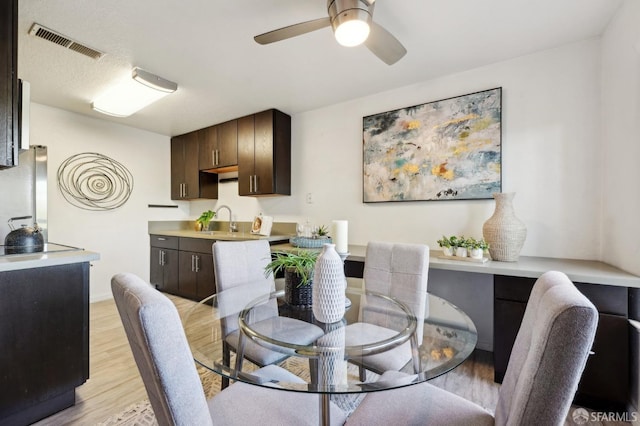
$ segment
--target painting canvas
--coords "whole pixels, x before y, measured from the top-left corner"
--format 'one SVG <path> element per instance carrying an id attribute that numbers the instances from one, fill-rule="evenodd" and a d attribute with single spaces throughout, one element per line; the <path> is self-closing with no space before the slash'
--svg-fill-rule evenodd
<path id="1" fill-rule="evenodd" d="M 496 192 L 501 192 L 501 87 L 364 117 L 363 122 L 363 199 L 364 203 L 396 201 L 489 199 Z"/>

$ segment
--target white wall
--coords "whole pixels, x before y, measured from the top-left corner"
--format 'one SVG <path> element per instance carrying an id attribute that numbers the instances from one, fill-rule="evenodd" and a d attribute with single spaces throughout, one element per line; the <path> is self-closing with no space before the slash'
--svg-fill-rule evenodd
<path id="1" fill-rule="evenodd" d="M 494 200 L 411 202 L 362 204 L 362 116 L 501 86 L 503 90 L 503 191 L 516 191 L 514 203 L 517 215 L 528 225 L 528 236 L 522 254 L 543 256 L 598 259 L 600 246 L 600 161 L 598 149 L 600 137 L 599 40 L 593 39 L 461 73 L 292 116 L 292 196 L 247 201 L 237 196 L 237 186 L 230 184 L 221 202 L 230 205 L 243 221 L 262 211 L 275 216 L 277 220 L 310 220 L 318 224 L 329 224 L 332 219 L 348 219 L 350 243 L 365 244 L 371 240 L 387 240 L 426 243 L 434 247 L 441 234 L 462 234 L 480 237 L 483 222 L 493 213 Z M 193 202 L 192 211 L 201 211 L 215 202 Z M 312 193 L 314 204 L 305 204 L 306 193 Z"/>
<path id="2" fill-rule="evenodd" d="M 601 170 L 603 183 L 602 202 L 603 209 L 602 248 L 602 259 L 632 273 L 640 275 L 640 222 L 637 215 L 640 210 L 640 192 L 638 188 L 640 181 L 640 168 L 638 164 L 640 156 L 640 3 L 636 0 L 626 0 L 609 25 L 602 39 L 602 58 L 603 62 L 601 87 L 603 103 L 603 130 L 601 150 L 602 160 Z"/>
<path id="3" fill-rule="evenodd" d="M 640 192 L 637 187 L 640 180 L 640 169 L 638 163 L 640 156 L 640 38 L 640 3 L 636 0 L 626 0 L 610 23 L 602 39 L 602 79 L 601 86 L 603 103 L 601 155 L 603 159 L 601 171 L 603 184 L 602 203 L 603 208 L 602 243 L 602 259 L 635 274 L 640 274 L 640 245 L 637 240 L 640 235 L 640 222 L 637 215 L 640 210 Z M 640 407 L 640 329 L 636 320 L 630 327 L 630 355 L 631 411 L 637 412 Z M 633 425 L 640 425 L 640 418 L 636 417 Z"/>
<path id="4" fill-rule="evenodd" d="M 183 219 L 189 214 L 189 203 L 180 203 L 180 209 L 149 209 L 147 204 L 179 204 L 170 200 L 170 153 L 168 137 L 111 123 L 39 104 L 31 104 L 31 132 L 32 144 L 46 145 L 48 149 L 48 211 L 49 241 L 83 248 L 100 253 L 101 259 L 92 263 L 90 289 L 90 299 L 94 301 L 111 297 L 110 279 L 115 273 L 127 271 L 135 273 L 145 279 L 149 279 L 149 238 L 147 232 L 148 220 Z M 133 192 L 127 203 L 118 209 L 106 211 L 87 211 L 69 204 L 63 197 L 56 183 L 57 170 L 61 163 L 70 156 L 86 152 L 96 152 L 107 156 L 121 163 L 132 173 L 134 182 Z"/>
<path id="5" fill-rule="evenodd" d="M 292 197 L 254 198 L 237 196 L 237 182 L 220 185 L 220 200 L 205 200 L 175 204 L 169 199 L 169 138 L 36 104 L 33 108 L 32 129 L 34 143 L 49 146 L 49 179 L 54 183 L 57 168 L 64 159 L 79 152 L 95 151 L 120 161 L 134 174 L 134 192 L 129 202 L 119 209 L 105 212 L 88 212 L 72 206 L 63 200 L 55 183 L 49 189 L 49 225 L 51 241 L 84 247 L 101 253 L 103 259 L 95 263 L 92 272 L 92 301 L 109 296 L 108 280 L 114 272 L 128 270 L 148 279 L 148 248 L 147 221 L 194 218 L 203 210 L 227 203 L 242 222 L 261 212 L 274 216 L 277 221 L 301 221 L 307 218 L 318 224 L 327 224 L 333 219 L 348 219 L 350 244 L 365 244 L 372 239 L 427 243 L 432 246 L 442 234 L 463 234 L 480 237 L 483 222 L 493 213 L 493 200 L 363 204 L 362 199 L 362 116 L 500 86 L 503 90 L 503 191 L 517 192 L 514 203 L 517 215 L 526 223 L 529 233 L 522 254 L 529 255 L 598 259 L 600 254 L 601 195 L 600 172 L 600 40 L 593 39 L 402 88 L 292 116 Z M 181 205 L 180 209 L 148 209 L 149 203 Z M 307 192 L 313 195 L 313 205 L 305 202 Z"/>

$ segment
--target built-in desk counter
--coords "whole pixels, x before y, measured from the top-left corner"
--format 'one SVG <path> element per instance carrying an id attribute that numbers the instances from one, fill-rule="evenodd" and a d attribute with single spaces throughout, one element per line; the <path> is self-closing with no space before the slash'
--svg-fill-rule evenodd
<path id="1" fill-rule="evenodd" d="M 563 272 L 574 282 L 601 284 L 634 288 L 640 288 L 640 277 L 629 273 L 603 262 L 598 261 L 521 256 L 517 262 L 488 261 L 484 263 L 479 263 L 449 259 L 442 259 L 442 250 L 431 250 L 429 263 L 430 269 L 434 269 L 475 273 L 530 278 L 537 278 L 543 273 L 550 270 L 555 270 Z M 366 246 L 350 245 L 347 262 L 364 263 L 366 252 Z M 288 243 L 272 245 L 272 250 L 295 250 L 295 247 Z"/>

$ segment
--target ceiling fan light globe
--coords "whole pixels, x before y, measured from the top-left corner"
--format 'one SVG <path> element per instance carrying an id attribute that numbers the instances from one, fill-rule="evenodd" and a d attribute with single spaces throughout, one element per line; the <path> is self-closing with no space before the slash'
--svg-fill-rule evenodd
<path id="1" fill-rule="evenodd" d="M 334 33 L 335 37 L 339 44 L 348 47 L 358 46 L 364 42 L 369 37 L 370 27 L 367 22 L 360 20 L 349 20 L 342 23 L 335 29 Z"/>

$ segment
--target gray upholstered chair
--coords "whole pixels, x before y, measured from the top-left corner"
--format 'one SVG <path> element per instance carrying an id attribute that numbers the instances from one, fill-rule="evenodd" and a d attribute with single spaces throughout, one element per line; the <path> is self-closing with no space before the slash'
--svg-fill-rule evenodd
<path id="1" fill-rule="evenodd" d="M 536 281 L 529 299 L 523 320 L 514 345 L 504 380 L 499 392 L 499 398 L 494 417 L 482 408 L 462 398 L 427 383 L 418 384 L 398 389 L 368 394 L 346 424 L 355 425 L 386 424 L 391 423 L 409 425 L 560 425 L 564 423 L 592 345 L 598 321 L 598 312 L 589 300 L 579 292 L 564 273 L 552 271 L 544 274 Z"/>
<path id="2" fill-rule="evenodd" d="M 268 240 L 253 240 L 251 241 L 219 241 L 213 244 L 214 269 L 219 306 L 229 312 L 221 321 L 222 333 L 224 337 L 223 358 L 224 365 L 230 365 L 230 352 L 236 350 L 241 336 L 238 323 L 238 309 L 229 309 L 225 304 L 225 293 L 234 293 L 233 302 L 241 309 L 258 296 L 268 294 L 276 289 L 273 274 L 265 275 L 265 267 L 271 260 L 271 253 Z M 323 330 L 318 326 L 292 318 L 278 317 L 278 309 L 275 299 L 269 305 L 261 306 L 260 317 L 253 321 L 278 321 L 287 341 L 304 345 L 313 342 L 324 334 Z M 243 358 L 259 366 L 263 366 L 281 362 L 287 355 L 267 349 L 249 339 L 244 339 Z M 238 294 L 245 295 L 244 303 L 238 303 Z M 224 378 L 222 382 L 222 388 L 228 387 L 228 379 Z"/>
<path id="3" fill-rule="evenodd" d="M 113 276 L 111 283 L 112 291 L 123 325 L 155 415 L 159 425 L 205 426 L 214 424 L 243 426 L 258 423 L 265 425 L 317 425 L 319 421 L 319 407 L 318 396 L 314 395 L 267 388 L 237 382 L 207 401 L 176 308 L 167 297 L 133 274 L 126 273 Z M 305 382 L 296 376 L 277 366 L 271 365 L 251 373 L 259 377 L 278 377 L 283 382 Z M 331 424 L 343 424 L 346 417 L 340 408 L 331 404 Z"/>
<path id="4" fill-rule="evenodd" d="M 389 369 L 398 371 L 411 364 L 412 354 L 422 342 L 427 290 L 429 258 L 429 247 L 425 245 L 376 242 L 371 242 L 367 245 L 363 277 L 366 290 L 384 294 L 397 299 L 406 304 L 413 312 L 417 319 L 417 328 L 412 340 L 392 350 L 383 353 L 350 360 L 361 366 L 360 374 L 361 380 L 365 380 L 365 369 L 381 374 Z M 387 315 L 378 313 L 375 307 L 365 304 L 366 296 L 363 296 L 359 314 L 359 321 L 346 327 L 346 341 L 349 346 L 364 344 L 393 336 L 397 332 L 389 328 Z"/>

